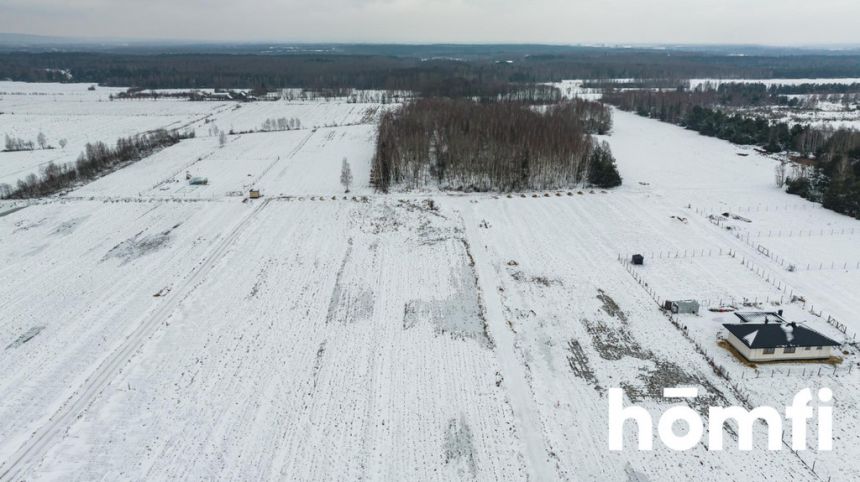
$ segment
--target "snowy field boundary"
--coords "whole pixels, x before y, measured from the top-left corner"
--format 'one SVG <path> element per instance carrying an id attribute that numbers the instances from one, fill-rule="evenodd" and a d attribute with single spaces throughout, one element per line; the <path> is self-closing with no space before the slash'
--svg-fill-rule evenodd
<path id="1" fill-rule="evenodd" d="M 825 262 L 819 262 L 817 268 L 815 264 L 811 262 L 803 263 L 788 260 L 782 256 L 777 254 L 765 245 L 755 242 L 755 239 L 750 239 L 749 232 L 745 237 L 740 233 L 734 232 L 736 238 L 750 247 L 756 250 L 756 252 L 768 258 L 790 272 L 799 271 L 814 271 L 837 270 L 847 271 L 850 270 L 860 270 L 860 261 L 853 262 L 849 261 L 837 262 L 832 260 L 829 264 Z M 854 234 L 852 229 L 849 234 Z"/>
<path id="2" fill-rule="evenodd" d="M 807 311 L 812 315 L 825 321 L 844 335 L 843 343 L 857 347 L 857 333 L 848 331 L 848 326 L 832 314 L 820 309 L 816 311 L 814 304 L 810 302 L 793 287 L 762 266 L 757 265 L 742 255 L 741 264 L 760 278 L 787 295 L 790 301 L 797 299 L 803 303 L 803 310 Z M 766 257 L 783 268 L 790 272 L 798 271 L 851 270 L 860 270 L 860 261 L 854 262 L 847 261 L 840 263 L 831 261 L 830 266 L 821 261 L 817 270 L 813 263 L 808 263 L 806 269 L 799 265 L 786 260 L 761 244 L 755 243 L 748 235 L 744 236 L 736 231 L 732 235 L 739 241 L 753 249 L 756 254 Z M 697 208 L 696 212 L 718 227 L 722 228 L 723 216 L 715 216 L 712 212 Z M 853 235 L 854 228 L 844 229 L 831 229 L 831 236 Z M 785 205 L 782 210 L 799 210 L 805 207 L 794 205 Z M 820 229 L 820 236 L 826 236 L 826 229 Z M 786 300 L 781 296 L 778 304 L 783 304 Z M 818 205 L 810 205 L 809 209 L 816 209 Z M 764 303 L 770 303 L 770 299 L 766 298 Z M 771 208 L 765 206 L 766 211 Z M 779 210 L 778 206 L 772 210 Z M 736 256 L 735 252 L 732 257 Z"/>
<path id="3" fill-rule="evenodd" d="M 757 296 L 743 297 L 730 297 L 714 299 L 695 299 L 704 310 L 714 306 L 718 307 L 727 306 L 742 306 L 759 307 L 770 304 L 781 305 L 795 301 L 801 304 L 802 309 L 812 315 L 825 321 L 844 335 L 843 344 L 849 344 L 856 347 L 857 339 L 857 334 L 849 331 L 847 325 L 838 320 L 835 316 L 820 309 L 816 310 L 815 305 L 809 302 L 787 283 L 779 279 L 765 268 L 757 265 L 741 255 L 741 265 L 784 294 L 778 298 L 766 296 L 762 298 Z M 627 271 L 658 305 L 662 310 L 663 302 L 670 298 L 656 291 L 629 260 L 629 257 L 619 254 L 618 259 Z M 737 253 L 729 249 L 724 256 L 721 250 L 710 250 L 710 257 L 727 256 L 733 259 L 737 259 Z M 680 259 L 687 257 L 678 252 L 678 256 L 667 255 L 666 259 Z M 699 250 L 699 257 L 708 257 L 704 250 Z M 695 257 L 695 251 L 691 251 L 688 256 Z"/>
<path id="4" fill-rule="evenodd" d="M 741 232 L 733 229 L 732 235 L 737 239 L 753 249 L 760 254 L 770 259 L 788 271 L 860 270 L 860 260 L 855 261 L 851 260 L 823 262 L 816 263 L 812 262 L 803 263 L 790 260 L 777 254 L 773 250 L 762 244 L 757 242 L 758 239 L 767 238 L 799 238 L 852 236 L 860 232 L 853 228 L 832 228 L 828 229 L 821 228 L 816 230 L 809 229 L 789 230 L 777 230 L 759 231 L 753 236 L 751 231 Z M 696 209 L 697 213 L 702 215 L 712 224 L 722 228 L 729 220 L 721 215 L 705 210 Z M 789 210 L 797 210 L 793 208 Z"/>

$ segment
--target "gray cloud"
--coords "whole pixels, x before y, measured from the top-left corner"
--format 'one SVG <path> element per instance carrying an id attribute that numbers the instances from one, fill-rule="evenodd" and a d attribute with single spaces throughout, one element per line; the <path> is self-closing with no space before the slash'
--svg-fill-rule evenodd
<path id="1" fill-rule="evenodd" d="M 821 0 L 814 2 L 795 0 L 588 0 L 329 0 L 79 0 L 0 0 L 0 31 L 48 35 L 255 41 L 411 42 L 525 42 L 570 43 L 741 43 L 796 44 L 860 43 L 860 34 L 855 25 L 860 15 L 860 3 L 855 0 Z"/>

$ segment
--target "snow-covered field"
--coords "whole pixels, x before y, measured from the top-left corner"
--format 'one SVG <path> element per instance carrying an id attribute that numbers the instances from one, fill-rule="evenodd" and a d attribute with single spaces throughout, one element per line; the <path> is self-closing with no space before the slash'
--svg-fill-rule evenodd
<path id="1" fill-rule="evenodd" d="M 122 92 L 126 89 L 98 87 L 95 91 L 88 91 L 89 84 L 44 84 L 1 81 L 0 86 L 0 142 L 5 142 L 6 135 L 36 144 L 38 135 L 42 133 L 51 148 L 16 152 L 0 152 L 0 183 L 13 184 L 31 173 L 38 174 L 50 162 L 61 164 L 74 162 L 86 144 L 101 141 L 112 146 L 117 139 L 161 128 L 185 128 L 223 110 L 227 104 L 211 102 L 189 102 L 177 100 L 110 100 L 108 96 Z M 60 140 L 66 141 L 66 147 L 61 147 Z"/>
<path id="2" fill-rule="evenodd" d="M 263 123 L 266 119 L 295 118 L 299 120 L 301 127 L 311 128 L 363 124 L 375 122 L 380 113 L 384 112 L 386 105 L 376 104 L 346 103 L 339 99 L 327 101 L 323 99 L 317 101 L 288 101 L 260 102 L 240 105 L 240 108 L 231 109 L 213 117 L 212 122 L 223 130 L 238 132 L 261 129 Z"/>
<path id="3" fill-rule="evenodd" d="M 0 374 L 0 478 L 36 480 L 247 479 L 320 480 L 652 480 L 733 479 L 850 480 L 860 477 L 855 461 L 860 400 L 856 347 L 847 345 L 839 367 L 791 364 L 749 368 L 717 345 L 717 336 L 732 314 L 707 312 L 708 306 L 748 300 L 843 340 L 860 331 L 860 269 L 785 270 L 784 262 L 860 261 L 860 223 L 781 192 L 773 183 L 774 160 L 680 128 L 617 111 L 610 141 L 625 183 L 620 189 L 527 195 L 375 194 L 368 185 L 376 116 L 391 105 L 296 101 L 247 104 L 185 103 L 215 109 L 208 124 L 181 101 L 117 101 L 106 106 L 153 103 L 152 112 L 189 117 L 198 135 L 62 196 L 29 204 L 0 201 Z M 654 452 L 636 451 L 634 430 L 627 430 L 623 453 L 607 450 L 607 389 L 617 387 L 656 417 L 676 403 L 662 398 L 662 387 L 696 385 L 701 394 L 692 407 L 748 403 L 784 407 L 801 388 L 831 387 L 835 395 L 834 451 L 764 451 L 764 427 L 757 427 L 755 451 L 708 452 L 704 443 L 687 452 L 672 452 L 656 441 Z M 267 118 L 300 118 L 302 127 L 291 131 L 229 135 L 224 147 L 207 131 L 213 123 L 223 130 L 258 129 Z M 670 322 L 656 302 L 667 297 L 703 300 L 703 313 Z M 342 158 L 349 159 L 356 182 L 348 196 L 338 183 Z M 646 255 L 645 267 L 628 267 L 622 262 L 635 252 Z M 810 311 L 832 315 L 847 326 L 845 334 Z M 189 187 L 185 173 L 209 178 L 208 186 Z M 707 217 L 725 212 L 741 216 L 714 224 Z M 249 187 L 261 188 L 263 199 L 246 200 Z M 45 86 L 55 96 L 66 95 L 61 87 Z M 724 367 L 725 377 L 717 374 L 708 360 Z"/>
<path id="4" fill-rule="evenodd" d="M 182 142 L 161 151 L 127 168 L 89 184 L 72 193 L 73 196 L 92 197 L 134 197 L 180 199 L 212 199 L 247 196 L 249 188 L 257 187 L 269 196 L 313 195 L 330 195 L 341 192 L 339 177 L 342 160 L 346 158 L 350 164 L 355 181 L 352 193 L 367 194 L 372 191 L 368 184 L 374 147 L 374 124 L 350 126 L 230 135 L 223 148 L 216 137 L 200 137 Z M 186 174 L 208 178 L 208 185 L 189 185 Z"/>

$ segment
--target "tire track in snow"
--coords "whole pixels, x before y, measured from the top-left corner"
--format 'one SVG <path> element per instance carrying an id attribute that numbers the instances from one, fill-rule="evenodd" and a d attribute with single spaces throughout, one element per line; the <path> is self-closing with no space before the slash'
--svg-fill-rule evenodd
<path id="1" fill-rule="evenodd" d="M 523 451 L 530 480 L 555 480 L 560 477 L 550 462 L 542 423 L 527 377 L 525 369 L 517 354 L 515 334 L 508 326 L 504 314 L 503 305 L 497 289 L 496 274 L 489 259 L 478 229 L 479 221 L 472 216 L 471 207 L 461 211 L 464 221 L 466 237 L 472 247 L 471 252 L 474 262 L 474 267 L 485 304 L 487 325 L 495 345 L 494 351 L 504 378 L 504 382 L 513 414 L 523 447 Z"/>
<path id="2" fill-rule="evenodd" d="M 317 130 L 313 128 L 305 137 L 301 139 L 293 149 L 286 155 L 285 160 L 292 160 L 304 147 L 314 135 Z M 277 156 L 275 160 L 258 175 L 253 179 L 253 184 L 257 185 L 275 165 L 279 164 L 281 160 L 280 156 Z M 282 170 L 280 174 L 284 174 Z"/>
<path id="3" fill-rule="evenodd" d="M 208 258 L 196 268 L 182 285 L 172 292 L 167 303 L 161 306 L 146 320 L 110 355 L 106 359 L 77 391 L 63 405 L 50 419 L 48 423 L 34 432 L 24 445 L 20 447 L 10 459 L 0 466 L 0 481 L 14 481 L 23 479 L 26 471 L 41 460 L 56 440 L 62 437 L 74 423 L 88 408 L 156 330 L 162 324 L 171 316 L 182 301 L 199 286 L 204 278 L 221 259 L 244 231 L 247 226 L 264 208 L 268 204 L 267 200 L 258 205 L 235 226 L 214 249 Z"/>

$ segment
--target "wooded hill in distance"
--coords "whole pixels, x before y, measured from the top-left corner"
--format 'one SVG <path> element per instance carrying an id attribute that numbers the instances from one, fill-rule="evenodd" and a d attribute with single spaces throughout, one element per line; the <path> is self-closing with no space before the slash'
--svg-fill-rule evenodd
<path id="1" fill-rule="evenodd" d="M 495 84 L 561 81 L 567 79 L 685 79 L 703 77 L 729 78 L 814 77 L 860 77 L 860 54 L 856 51 L 835 55 L 798 51 L 786 56 L 770 50 L 755 51 L 745 56 L 730 55 L 739 49 L 710 51 L 530 45 L 473 46 L 465 45 L 415 46 L 377 45 L 266 46 L 181 45 L 175 46 L 115 48 L 108 53 L 94 47 L 75 46 L 65 50 L 55 45 L 54 51 L 0 51 L 0 78 L 21 81 L 85 82 L 111 86 L 155 88 L 343 88 L 423 91 L 441 83 L 480 88 Z"/>

